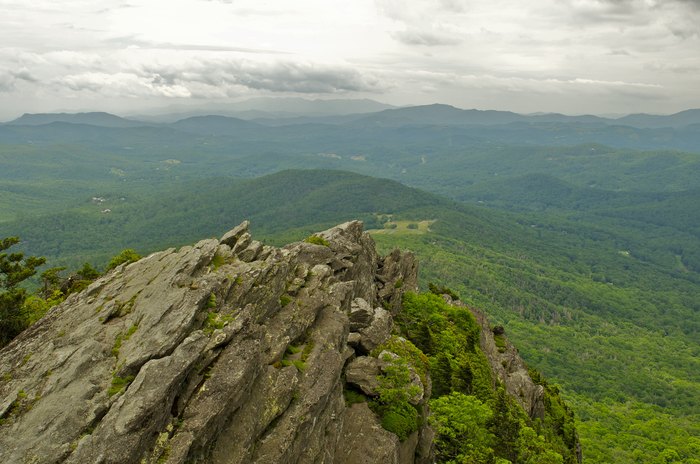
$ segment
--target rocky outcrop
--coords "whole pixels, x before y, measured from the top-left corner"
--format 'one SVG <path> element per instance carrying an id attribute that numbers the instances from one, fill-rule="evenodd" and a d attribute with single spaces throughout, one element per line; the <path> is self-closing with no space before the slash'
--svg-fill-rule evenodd
<path id="1" fill-rule="evenodd" d="M 273 249 L 252 239 L 245 222 L 218 240 L 204 240 L 195 245 L 156 253 L 130 265 L 121 265 L 79 294 L 74 294 L 0 352 L 0 463 L 195 463 L 400 463 L 429 462 L 432 431 L 425 427 L 403 441 L 380 427 L 379 420 L 365 403 L 347 406 L 342 392 L 361 359 L 387 340 L 392 330 L 392 312 L 398 311 L 403 291 L 416 289 L 417 263 L 411 254 L 395 252 L 384 258 L 377 255 L 374 244 L 359 222 L 350 222 L 317 234 L 320 239 Z M 415 399 L 425 411 L 425 397 Z M 354 381 L 364 390 L 362 379 Z"/>

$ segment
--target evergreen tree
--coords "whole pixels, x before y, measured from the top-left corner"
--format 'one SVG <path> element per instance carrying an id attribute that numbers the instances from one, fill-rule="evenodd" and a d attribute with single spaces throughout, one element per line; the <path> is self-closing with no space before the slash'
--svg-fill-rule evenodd
<path id="1" fill-rule="evenodd" d="M 36 268 L 45 263 L 45 257 L 26 257 L 21 253 L 5 253 L 8 249 L 19 242 L 19 237 L 9 237 L 0 240 L 0 347 L 4 346 L 31 324 L 31 316 L 22 308 L 28 295 L 27 290 L 18 285 L 36 273 Z"/>

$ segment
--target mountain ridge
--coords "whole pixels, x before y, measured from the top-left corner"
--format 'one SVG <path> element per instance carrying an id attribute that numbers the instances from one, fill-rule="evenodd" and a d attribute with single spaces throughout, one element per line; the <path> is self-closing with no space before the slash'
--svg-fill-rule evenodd
<path id="1" fill-rule="evenodd" d="M 133 127 L 141 125 L 172 125 L 187 120 L 211 117 L 218 118 L 218 123 L 225 118 L 272 126 L 289 125 L 309 123 L 348 124 L 361 126 L 374 125 L 391 126 L 414 125 L 503 125 L 513 123 L 574 123 L 631 127 L 639 129 L 656 129 L 671 128 L 680 129 L 700 123 L 700 109 L 689 109 L 668 115 L 657 115 L 644 113 L 632 114 L 615 118 L 592 115 L 567 115 L 559 113 L 537 113 L 525 114 L 500 110 L 462 109 L 451 105 L 438 103 L 403 107 L 395 107 L 379 104 L 371 111 L 351 111 L 341 109 L 351 101 L 334 100 L 326 106 L 334 111 L 316 113 L 310 112 L 273 112 L 259 109 L 208 111 L 174 114 L 168 117 L 136 119 L 127 118 L 104 112 L 68 113 L 27 113 L 16 119 L 3 123 L 7 125 L 43 125 L 52 122 L 62 122 L 94 125 L 108 127 Z M 356 106 L 361 107 L 364 101 L 358 101 Z"/>
<path id="2" fill-rule="evenodd" d="M 194 245 L 156 253 L 132 263 L 123 263 L 79 293 L 73 294 L 1 350 L 0 455 L 4 462 L 67 463 L 163 463 L 206 462 L 210 463 L 329 462 L 340 464 L 426 464 L 455 457 L 441 445 L 451 439 L 444 427 L 430 421 L 431 373 L 426 357 L 408 339 L 392 335 L 393 319 L 401 327 L 404 295 L 417 290 L 417 262 L 412 254 L 395 251 L 381 258 L 359 222 L 352 221 L 315 234 L 304 241 L 274 249 L 252 239 L 246 221 L 217 239 L 203 240 Z M 514 348 L 496 339 L 483 315 L 475 316 L 466 308 L 433 295 L 424 300 L 439 308 L 433 317 L 463 328 L 458 343 L 473 352 L 471 369 L 492 371 L 485 379 L 474 375 L 475 394 L 483 401 L 493 397 L 495 412 L 502 412 L 479 442 L 470 442 L 469 448 L 501 456 L 537 455 L 556 456 L 568 463 L 581 463 L 581 453 L 571 413 L 539 377 L 533 379 Z M 465 386 L 458 387 L 436 407 L 471 390 L 470 376 Z M 533 426 L 547 436 L 547 446 L 532 440 Z M 501 426 L 523 434 L 519 442 L 501 432 Z M 564 418 L 556 410 L 563 407 L 568 411 Z M 556 426 L 542 425 L 548 417 Z"/>

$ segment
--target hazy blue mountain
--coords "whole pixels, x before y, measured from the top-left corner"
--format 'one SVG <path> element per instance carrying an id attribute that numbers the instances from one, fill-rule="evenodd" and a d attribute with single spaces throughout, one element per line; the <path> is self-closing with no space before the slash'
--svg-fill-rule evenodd
<path id="1" fill-rule="evenodd" d="M 442 125 L 505 124 L 518 121 L 524 121 L 526 117 L 515 113 L 500 111 L 463 110 L 449 105 L 439 104 L 417 106 L 386 110 L 359 118 L 354 121 L 355 125 L 397 126 L 412 125 Z"/>
<path id="2" fill-rule="evenodd" d="M 695 124 L 700 124 L 700 109 L 690 109 L 670 115 L 633 114 L 614 120 L 619 124 L 642 128 L 659 128 L 670 127 L 679 128 Z"/>
<path id="3" fill-rule="evenodd" d="M 394 106 L 368 99 L 326 99 L 282 98 L 263 97 L 250 99 L 235 103 L 231 105 L 230 110 L 235 111 L 244 111 L 255 110 L 271 112 L 278 112 L 293 113 L 299 115 L 338 115 L 362 113 L 369 113 L 394 108 Z"/>
<path id="4" fill-rule="evenodd" d="M 223 116 L 198 116 L 180 120 L 170 125 L 170 127 L 180 130 L 191 132 L 203 135 L 219 135 L 230 136 L 242 131 L 260 128 L 259 124 L 241 119 Z"/>
<path id="5" fill-rule="evenodd" d="M 128 127 L 135 127 L 144 125 L 144 122 L 135 120 L 127 119 L 105 112 L 89 112 L 85 113 L 48 113 L 32 114 L 26 113 L 20 117 L 7 123 L 10 125 L 29 125 L 34 126 L 50 124 L 56 122 L 91 125 L 105 127 L 117 127 L 121 128 Z"/>
<path id="6" fill-rule="evenodd" d="M 609 119 L 593 115 L 583 115 L 573 116 L 556 113 L 543 113 L 545 114 L 528 115 L 528 120 L 535 122 L 552 122 L 575 123 L 598 124 L 602 124 L 609 123 Z"/>
<path id="7" fill-rule="evenodd" d="M 323 116 L 338 116 L 354 114 L 366 114 L 392 108 L 394 106 L 367 99 L 337 99 L 327 100 L 317 99 L 313 100 L 300 98 L 282 98 L 267 97 L 246 100 L 223 105 L 209 105 L 201 107 L 192 107 L 174 106 L 162 109 L 156 113 L 150 114 L 139 114 L 133 118 L 156 123 L 170 123 L 183 119 L 198 116 L 218 115 L 250 120 L 255 119 L 270 119 L 270 120 L 308 117 L 315 118 Z"/>
<path id="8" fill-rule="evenodd" d="M 555 113 L 520 114 L 508 111 L 465 109 L 443 104 L 424 105 L 398 108 L 371 100 L 310 100 L 298 98 L 258 98 L 216 108 L 186 109 L 153 115 L 142 115 L 137 118 L 128 119 L 104 112 L 26 114 L 6 124 L 15 125 L 42 125 L 54 122 L 62 122 L 110 127 L 129 127 L 157 123 L 170 123 L 198 117 L 226 117 L 252 121 L 269 126 L 308 124 L 326 124 L 385 127 L 418 126 L 467 126 L 471 125 L 486 126 L 499 126 L 514 123 L 543 124 L 576 124 L 597 127 L 607 125 L 643 129 L 661 129 L 668 128 L 683 129 L 700 123 L 700 109 L 691 109 L 670 115 L 633 114 L 618 118 L 608 118 L 591 115 L 573 116 Z M 215 118 L 212 123 L 217 124 Z"/>

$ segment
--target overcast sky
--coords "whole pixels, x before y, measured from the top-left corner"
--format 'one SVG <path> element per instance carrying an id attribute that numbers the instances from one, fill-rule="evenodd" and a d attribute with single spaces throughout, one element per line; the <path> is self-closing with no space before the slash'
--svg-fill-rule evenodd
<path id="1" fill-rule="evenodd" d="M 519 112 L 554 111 L 570 114 L 651 112 L 669 113 L 700 106 L 700 0 L 151 0 L 0 0 L 0 121 L 28 112 L 102 110 L 125 114 L 170 106 L 220 104 L 257 96 L 301 96 L 307 98 L 370 98 L 395 105 L 446 103 L 464 108 L 507 109 Z"/>

